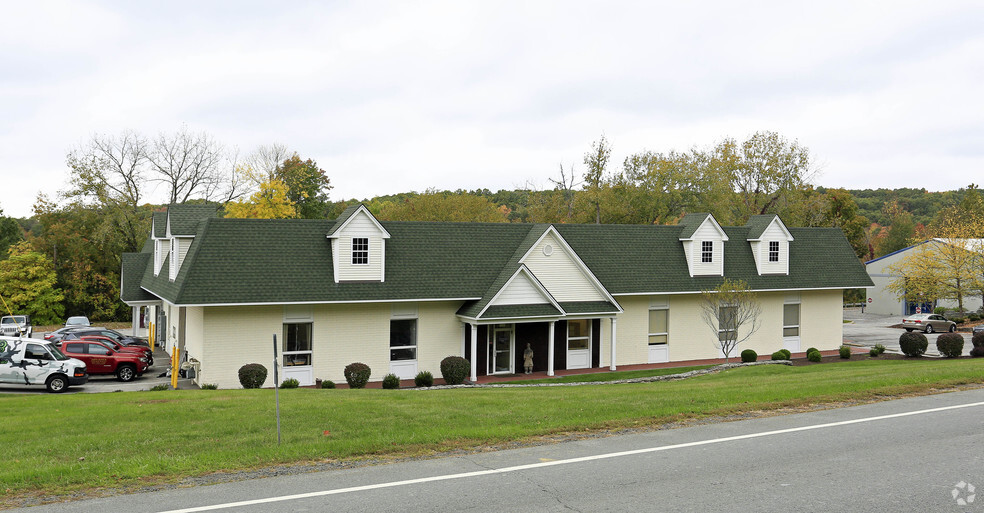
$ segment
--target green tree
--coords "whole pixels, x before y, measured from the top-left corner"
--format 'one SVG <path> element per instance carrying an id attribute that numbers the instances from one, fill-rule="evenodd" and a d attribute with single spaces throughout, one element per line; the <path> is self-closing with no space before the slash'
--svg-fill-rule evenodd
<path id="1" fill-rule="evenodd" d="M 464 191 L 439 191 L 431 189 L 422 194 L 411 195 L 402 201 L 383 203 L 377 217 L 382 220 L 425 221 L 470 222 L 508 222 L 509 208 L 494 204 L 489 198 L 471 194 Z"/>
<path id="2" fill-rule="evenodd" d="M 3 216 L 3 210 L 0 208 L 0 259 L 6 258 L 9 247 L 23 240 L 23 232 L 15 219 Z"/>
<path id="3" fill-rule="evenodd" d="M 586 169 L 584 176 L 584 194 L 594 213 L 594 224 L 601 224 L 601 212 L 602 198 L 606 184 L 606 170 L 611 154 L 611 145 L 603 135 L 599 140 L 593 143 L 591 151 L 584 155 L 584 162 Z"/>
<path id="4" fill-rule="evenodd" d="M 38 324 L 53 324 L 60 321 L 65 310 L 61 302 L 64 298 L 62 291 L 56 287 L 56 276 L 50 260 L 44 255 L 33 250 L 29 242 L 23 241 L 10 247 L 8 259 L 0 261 L 0 292 L 11 311 L 16 314 L 27 314 L 32 317 L 32 321 Z"/>
<path id="5" fill-rule="evenodd" d="M 890 222 L 890 226 L 887 227 L 887 234 L 878 241 L 877 252 L 880 255 L 885 255 L 908 247 L 915 235 L 916 229 L 912 214 L 905 210 L 896 202 L 893 202 L 884 206 L 884 211 Z"/>
<path id="6" fill-rule="evenodd" d="M 739 146 L 729 139 L 720 144 L 717 152 L 725 162 L 730 163 L 732 185 L 738 196 L 738 218 L 742 222 L 752 215 L 774 213 L 784 216 L 812 179 L 813 171 L 810 163 L 809 150 L 795 141 L 790 141 L 776 132 L 756 132 Z"/>
<path id="7" fill-rule="evenodd" d="M 279 165 L 275 172 L 275 177 L 287 187 L 287 197 L 296 209 L 297 217 L 307 219 L 324 219 L 330 206 L 328 193 L 332 187 L 323 169 L 319 168 L 316 162 L 310 159 L 303 160 L 295 153 Z"/>

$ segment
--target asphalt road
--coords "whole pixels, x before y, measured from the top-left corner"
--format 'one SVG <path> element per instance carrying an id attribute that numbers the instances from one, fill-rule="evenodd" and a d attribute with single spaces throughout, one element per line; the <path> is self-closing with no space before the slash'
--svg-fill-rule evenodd
<path id="1" fill-rule="evenodd" d="M 969 488 L 984 485 L 984 388 L 821 411 L 602 438 L 471 455 L 254 480 L 37 507 L 24 510 L 32 513 L 110 511 L 147 512 L 180 511 L 335 511 L 358 512 L 403 511 L 428 512 L 465 511 L 741 511 L 772 512 L 805 511 L 936 511 L 984 511 L 984 496 L 975 503 Z"/>

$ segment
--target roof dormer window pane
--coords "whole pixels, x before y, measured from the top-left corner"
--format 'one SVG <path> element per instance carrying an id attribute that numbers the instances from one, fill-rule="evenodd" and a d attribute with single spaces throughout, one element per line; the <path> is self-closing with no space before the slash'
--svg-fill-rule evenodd
<path id="1" fill-rule="evenodd" d="M 365 265 L 369 263 L 369 238 L 352 238 L 352 265 Z"/>
<path id="2" fill-rule="evenodd" d="M 779 241 L 769 241 L 769 253 L 768 258 L 769 262 L 779 262 L 779 257 L 780 245 Z"/>
<path id="3" fill-rule="evenodd" d="M 709 263 L 713 262 L 713 241 L 702 241 L 701 246 L 701 263 Z"/>

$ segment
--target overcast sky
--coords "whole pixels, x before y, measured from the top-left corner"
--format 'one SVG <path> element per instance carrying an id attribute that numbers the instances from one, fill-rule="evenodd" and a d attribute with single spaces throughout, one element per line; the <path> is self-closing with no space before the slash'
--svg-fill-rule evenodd
<path id="1" fill-rule="evenodd" d="M 67 186 L 66 153 L 95 134 L 117 134 L 128 128 L 150 136 L 187 127 L 247 152 L 262 144 L 281 143 L 328 170 L 332 200 L 367 197 L 432 187 L 441 189 L 514 188 L 529 182 L 546 188 L 561 162 L 583 172 L 582 156 L 603 133 L 612 144 L 616 171 L 629 153 L 710 146 L 728 136 L 741 140 L 760 130 L 776 131 L 809 148 L 820 173 L 817 185 L 848 188 L 913 187 L 945 191 L 984 181 L 984 1 L 826 1 L 584 2 L 488 1 L 414 2 L 168 1 L 152 7 L 149 2 L 0 1 L 0 206 L 8 216 L 27 217 L 39 191 L 53 198 Z"/>

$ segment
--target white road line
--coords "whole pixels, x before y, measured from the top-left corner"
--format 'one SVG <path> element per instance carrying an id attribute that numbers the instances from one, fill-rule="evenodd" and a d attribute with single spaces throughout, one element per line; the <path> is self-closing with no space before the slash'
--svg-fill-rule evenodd
<path id="1" fill-rule="evenodd" d="M 167 511 L 160 513 L 188 513 L 208 511 L 325 496 L 433 482 L 467 478 L 506 473 L 540 468 L 606 459 L 692 447 L 741 440 L 863 423 L 978 406 L 984 406 L 983 402 L 978 402 L 849 420 L 741 435 L 656 447 L 610 453 L 501 468 L 455 474 L 451 474 L 353 487 L 235 502 Z"/>

